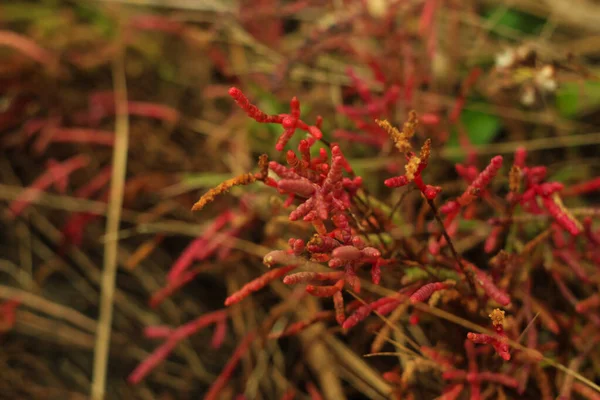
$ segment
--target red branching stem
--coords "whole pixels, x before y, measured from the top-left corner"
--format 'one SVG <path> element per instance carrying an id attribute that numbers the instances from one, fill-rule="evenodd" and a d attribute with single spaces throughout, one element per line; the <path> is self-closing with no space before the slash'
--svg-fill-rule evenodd
<path id="1" fill-rule="evenodd" d="M 583 266 L 578 260 L 578 256 L 574 254 L 574 252 L 568 249 L 560 249 L 562 250 L 555 251 L 554 254 L 568 265 L 577 277 L 586 283 L 590 283 L 591 280 L 587 272 Z"/>
<path id="2" fill-rule="evenodd" d="M 215 329 L 211 341 L 211 347 L 214 349 L 219 349 L 223 343 L 226 337 L 227 331 L 227 320 L 224 318 L 219 320 L 215 324 Z"/>
<path id="3" fill-rule="evenodd" d="M 449 118 L 452 123 L 457 122 L 466 102 L 466 94 L 475 83 L 481 74 L 483 70 L 476 68 L 471 70 L 469 74 L 463 83 L 460 96 L 458 97 L 450 114 Z"/>
<path id="4" fill-rule="evenodd" d="M 9 209 L 12 212 L 8 215 L 13 218 L 19 215 L 34 201 L 40 196 L 44 190 L 54 183 L 55 180 L 67 177 L 75 171 L 88 165 L 90 161 L 89 155 L 77 155 L 63 162 L 50 167 L 46 172 L 42 174 L 26 189 L 10 204 Z"/>
<path id="5" fill-rule="evenodd" d="M 491 181 L 497 174 L 502 165 L 503 161 L 502 156 L 495 156 L 490 162 L 490 163 L 473 181 L 461 196 L 456 200 L 460 205 L 464 207 L 471 203 L 479 192 L 487 187 Z"/>
<path id="6" fill-rule="evenodd" d="M 544 206 L 548 212 L 555 220 L 560 226 L 574 236 L 575 236 L 581 233 L 581 224 L 569 213 L 562 207 L 558 203 L 560 198 L 556 196 L 551 197 L 542 197 L 542 199 Z"/>
<path id="7" fill-rule="evenodd" d="M 465 350 L 467 355 L 468 363 L 468 370 L 467 379 L 470 385 L 471 389 L 471 400 L 480 400 L 480 384 L 479 380 L 473 379 L 471 378 L 479 372 L 476 358 L 476 354 L 475 347 L 473 343 L 467 339 L 464 343 Z"/>
<path id="8" fill-rule="evenodd" d="M 204 398 L 204 400 L 216 400 L 220 398 L 219 396 L 221 392 L 225 387 L 243 355 L 247 352 L 248 348 L 256 336 L 254 332 L 249 332 L 242 340 L 220 374 L 213 383 Z"/>
<path id="9" fill-rule="evenodd" d="M 600 176 L 591 180 L 574 185 L 571 186 L 565 189 L 563 193 L 564 196 L 576 196 L 600 190 Z"/>
<path id="10" fill-rule="evenodd" d="M 314 272 L 304 271 L 288 275 L 283 279 L 283 283 L 289 285 L 305 283 L 309 283 L 315 281 L 331 281 L 335 280 L 336 281 L 343 277 L 344 273 L 340 271 L 320 273 L 321 272 Z"/>
<path id="11" fill-rule="evenodd" d="M 317 322 L 327 320 L 333 317 L 335 315 L 330 311 L 320 311 L 310 318 L 306 320 L 296 322 L 289 325 L 286 329 L 282 331 L 269 334 L 268 339 L 277 339 L 281 338 L 295 335 L 299 333 L 313 324 Z"/>
<path id="12" fill-rule="evenodd" d="M 305 197 L 310 197 L 315 191 L 315 185 L 308 180 L 302 178 L 300 179 L 283 179 L 278 182 L 278 188 L 285 192 L 289 192 Z"/>
<path id="13" fill-rule="evenodd" d="M 349 317 L 344 321 L 343 326 L 344 329 L 348 329 L 353 327 L 366 318 L 373 311 L 375 311 L 385 315 L 394 310 L 402 302 L 406 295 L 402 293 L 399 293 L 395 295 L 381 298 L 373 302 L 361 306 Z"/>
<path id="14" fill-rule="evenodd" d="M 228 306 L 239 302 L 251 294 L 263 288 L 272 281 L 281 277 L 297 267 L 293 265 L 291 266 L 287 266 L 272 270 L 267 272 L 261 276 L 249 282 L 236 292 L 230 295 L 225 301 L 225 305 Z"/>
<path id="15" fill-rule="evenodd" d="M 336 317 L 336 321 L 337 321 L 339 325 L 343 325 L 344 322 L 346 318 L 345 317 L 345 310 L 343 296 L 341 292 L 341 291 L 337 292 L 333 295 L 334 306 Z"/>
<path id="16" fill-rule="evenodd" d="M 234 215 L 229 211 L 225 211 L 216 218 L 205 230 L 201 236 L 192 241 L 180 255 L 171 268 L 167 276 L 167 280 L 170 282 L 178 281 L 181 276 L 191 265 L 194 260 L 201 260 L 209 256 L 216 248 L 216 246 L 209 248 L 207 241 L 233 219 Z"/>
<path id="17" fill-rule="evenodd" d="M 219 321 L 227 318 L 227 314 L 225 310 L 219 310 L 201 316 L 173 330 L 171 334 L 164 343 L 160 346 L 149 356 L 140 363 L 128 377 L 128 381 L 133 384 L 138 383 L 165 359 L 166 359 L 180 341 L 194 334 L 204 328 Z"/>
<path id="18" fill-rule="evenodd" d="M 128 115 L 159 120 L 172 124 L 178 123 L 181 114 L 175 109 L 166 105 L 148 102 L 134 101 L 128 101 L 127 104 Z M 113 91 L 101 91 L 90 95 L 88 101 L 89 115 L 90 123 L 94 124 L 98 124 L 103 118 L 115 115 L 115 96 Z"/>
<path id="19" fill-rule="evenodd" d="M 84 198 L 91 198 L 95 194 L 100 191 L 110 182 L 112 171 L 112 167 L 109 165 L 101 169 L 89 182 L 77 189 L 74 193 L 75 197 Z"/>
<path id="20" fill-rule="evenodd" d="M 49 138 L 49 142 L 60 143 L 82 143 L 94 145 L 98 145 L 111 147 L 114 143 L 114 132 L 87 128 L 58 128 L 52 130 Z M 45 150 L 45 147 L 35 149 L 39 152 Z"/>
<path id="21" fill-rule="evenodd" d="M 0 305 L 0 332 L 10 330 L 14 326 L 16 319 L 16 309 L 22 302 L 18 299 L 11 299 L 6 301 Z"/>
<path id="22" fill-rule="evenodd" d="M 600 393 L 599 393 L 593 389 L 582 383 L 578 382 L 574 382 L 572 386 L 573 390 L 588 400 L 600 400 Z"/>
<path id="23" fill-rule="evenodd" d="M 595 245 L 600 245 L 600 234 L 597 232 L 593 230 L 591 217 L 586 217 L 583 222 L 585 233 L 586 236 L 590 243 L 594 244 Z"/>
<path id="24" fill-rule="evenodd" d="M 263 112 L 250 102 L 240 89 L 233 87 L 229 89 L 229 95 L 233 98 L 237 105 L 245 111 L 248 116 L 258 122 L 265 123 L 280 123 L 284 120 L 282 116 L 270 116 Z"/>
<path id="25" fill-rule="evenodd" d="M 421 302 L 427 301 L 431 296 L 434 292 L 446 289 L 450 287 L 454 286 L 454 282 L 437 282 L 433 283 L 430 283 L 423 286 L 410 296 L 410 303 L 415 304 Z"/>
<path id="26" fill-rule="evenodd" d="M 576 311 L 580 313 L 584 313 L 588 311 L 593 308 L 597 308 L 600 307 L 600 294 L 596 293 L 589 297 L 576 303 L 575 307 Z"/>
<path id="27" fill-rule="evenodd" d="M 296 392 L 294 388 L 289 388 L 283 395 L 280 399 L 281 400 L 294 400 L 296 396 Z"/>
<path id="28" fill-rule="evenodd" d="M 56 57 L 47 50 L 42 48 L 32 40 L 14 32 L 4 30 L 0 30 L 0 46 L 10 47 L 19 51 L 33 60 L 51 67 L 56 61 Z"/>
<path id="29" fill-rule="evenodd" d="M 158 31 L 175 35 L 179 35 L 185 32 L 186 26 L 180 22 L 167 17 L 159 16 L 157 15 L 146 14 L 142 15 L 138 15 L 134 16 L 129 20 L 127 26 L 139 30 L 154 31 Z"/>
<path id="30" fill-rule="evenodd" d="M 340 292 L 343 288 L 345 281 L 344 279 L 339 279 L 335 285 L 329 286 L 322 286 L 306 285 L 306 291 L 310 294 L 317 297 L 332 297 L 335 293 Z"/>
<path id="31" fill-rule="evenodd" d="M 454 384 L 456 385 L 452 385 L 445 389 L 441 396 L 437 399 L 442 400 L 454 400 L 458 399 L 464 388 L 464 384 Z"/>
<path id="32" fill-rule="evenodd" d="M 306 385 L 306 389 L 308 393 L 310 396 L 311 400 L 324 400 L 323 396 L 322 395 L 317 388 L 312 382 L 308 382 Z"/>
<path id="33" fill-rule="evenodd" d="M 486 334 L 482 334 L 469 332 L 467 335 L 467 338 L 474 343 L 481 344 L 491 344 L 496 340 L 491 336 Z"/>
<path id="34" fill-rule="evenodd" d="M 144 336 L 148 338 L 165 338 L 171 335 L 173 331 L 173 330 L 170 326 L 162 325 L 155 325 L 153 326 L 149 326 L 144 329 Z"/>
<path id="35" fill-rule="evenodd" d="M 511 303 L 511 299 L 508 293 L 504 292 L 495 285 L 491 277 L 481 270 L 471 264 L 469 268 L 473 270 L 476 282 L 480 285 L 484 292 L 491 298 L 499 304 L 503 306 L 507 306 Z"/>
<path id="36" fill-rule="evenodd" d="M 448 358 L 435 349 L 430 347 L 422 346 L 420 348 L 421 353 L 440 366 L 444 369 L 454 369 L 454 364 L 451 359 Z"/>

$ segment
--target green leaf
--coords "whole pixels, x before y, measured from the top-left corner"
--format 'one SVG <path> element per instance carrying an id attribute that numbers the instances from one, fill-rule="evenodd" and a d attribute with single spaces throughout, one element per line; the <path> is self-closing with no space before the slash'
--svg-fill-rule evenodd
<path id="1" fill-rule="evenodd" d="M 490 144 L 497 136 L 502 126 L 500 119 L 496 116 L 486 112 L 464 109 L 461 114 L 460 121 L 467 133 L 469 139 L 472 144 L 478 146 Z M 448 148 L 455 148 L 460 147 L 457 130 L 453 129 L 447 144 Z M 450 157 L 451 161 L 459 162 L 463 160 L 465 155 Z"/>
<path id="2" fill-rule="evenodd" d="M 586 110 L 600 106 L 600 82 L 594 81 L 586 81 L 582 83 L 572 82 L 562 84 L 559 88 L 556 95 L 556 105 L 560 114 L 564 117 L 571 118 L 578 116 Z"/>
<path id="3" fill-rule="evenodd" d="M 535 35 L 540 33 L 546 23 L 545 19 L 514 9 L 508 9 L 502 6 L 487 9 L 484 13 L 484 16 L 489 19 L 494 19 L 495 23 L 491 30 L 491 32 L 498 34 L 503 34 L 495 27 L 503 27 L 529 35 Z"/>

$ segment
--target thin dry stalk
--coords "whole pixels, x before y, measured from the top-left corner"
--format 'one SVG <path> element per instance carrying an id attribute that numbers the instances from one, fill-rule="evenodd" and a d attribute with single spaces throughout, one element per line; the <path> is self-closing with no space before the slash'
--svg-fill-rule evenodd
<path id="1" fill-rule="evenodd" d="M 124 61 L 124 54 L 120 51 L 113 63 L 113 76 L 115 97 L 116 117 L 115 130 L 116 134 L 113 158 L 109 205 L 106 228 L 106 235 L 114 237 L 119 229 L 121 217 L 129 141 L 129 126 L 127 104 L 127 91 Z M 91 399 L 96 400 L 102 400 L 105 396 L 106 376 L 113 312 L 113 305 L 118 252 L 118 239 L 105 241 L 104 252 L 104 263 L 102 277 L 102 285 L 97 334 L 94 355 L 93 375 L 91 389 Z"/>

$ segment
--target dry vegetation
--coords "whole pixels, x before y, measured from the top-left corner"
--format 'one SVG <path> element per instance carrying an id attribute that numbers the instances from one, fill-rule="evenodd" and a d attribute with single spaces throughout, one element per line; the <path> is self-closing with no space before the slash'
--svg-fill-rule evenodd
<path id="1" fill-rule="evenodd" d="M 600 183 L 600 2 L 589 0 L 464 1 L 460 0 L 246 0 L 82 1 L 42 0 L 2 2 L 0 19 L 0 398 L 11 399 L 308 399 L 410 399 L 457 398 L 600 399 L 599 201 Z M 353 170 L 344 172 L 344 220 L 287 218 L 301 201 L 279 195 L 278 191 L 312 199 L 341 183 L 346 160 Z M 328 285 L 290 285 L 292 267 L 267 269 L 263 261 L 269 265 L 287 264 L 334 280 Z M 353 326 L 354 312 L 387 295 L 389 304 Z M 311 179 L 284 177 L 270 161 L 293 166 Z M 301 164 L 319 147 L 326 150 L 320 162 Z M 148 358 L 159 347 L 166 356 L 149 367 Z M 545 193 L 528 200 L 520 198 L 532 186 Z M 352 261 L 344 273 L 326 267 Z M 376 261 L 373 273 L 359 265 Z M 337 242 L 325 251 L 328 233 Z M 281 126 L 294 129 L 283 140 Z M 490 164 L 479 183 L 472 180 Z M 229 88 L 241 87 L 246 99 Z"/>

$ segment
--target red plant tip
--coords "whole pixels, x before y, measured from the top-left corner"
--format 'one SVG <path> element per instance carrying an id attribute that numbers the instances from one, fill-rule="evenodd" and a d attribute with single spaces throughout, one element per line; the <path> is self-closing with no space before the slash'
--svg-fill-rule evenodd
<path id="1" fill-rule="evenodd" d="M 527 153 L 526 149 L 523 147 L 518 147 L 515 152 L 514 165 L 519 166 L 517 167 L 523 168 L 525 165 L 525 161 Z"/>
<path id="2" fill-rule="evenodd" d="M 316 126 L 310 126 L 308 130 L 309 134 L 313 137 L 318 140 L 322 138 L 323 136 L 323 134 L 320 129 Z"/>
<path id="3" fill-rule="evenodd" d="M 333 250 L 332 256 L 341 260 L 350 261 L 357 260 L 362 257 L 362 252 L 358 248 L 351 246 L 342 246 Z"/>
<path id="4" fill-rule="evenodd" d="M 441 192 L 442 188 L 438 186 L 425 185 L 427 186 L 423 192 L 423 195 L 429 200 L 434 200 L 439 193 Z"/>
<path id="5" fill-rule="evenodd" d="M 268 271 L 259 277 L 249 282 L 236 292 L 230 295 L 224 302 L 226 307 L 239 302 L 253 293 L 263 288 L 272 281 L 285 275 L 297 266 L 287 266 Z"/>
<path id="6" fill-rule="evenodd" d="M 352 239 L 352 245 L 357 248 L 362 249 L 365 247 L 365 244 L 363 240 L 360 236 L 354 236 Z"/>
<path id="7" fill-rule="evenodd" d="M 378 249 L 371 247 L 366 247 L 362 249 L 362 255 L 367 258 L 371 258 L 375 259 L 381 257 L 381 253 Z"/>
<path id="8" fill-rule="evenodd" d="M 498 351 L 498 355 L 503 359 L 506 361 L 509 361 L 511 358 L 511 356 L 507 349 L 502 351 Z M 508 347 L 507 344 L 506 347 Z"/>
<path id="9" fill-rule="evenodd" d="M 491 336 L 483 334 L 479 334 L 471 332 L 467 332 L 467 339 L 475 343 L 482 344 L 487 344 L 492 343 L 493 339 Z"/>
<path id="10" fill-rule="evenodd" d="M 241 91 L 237 88 L 236 87 L 232 87 L 228 90 L 228 94 L 233 98 L 236 99 L 240 97 L 245 97 Z"/>
<path id="11" fill-rule="evenodd" d="M 273 266 L 274 264 L 278 264 L 285 263 L 288 257 L 288 253 L 286 251 L 280 250 L 275 250 L 266 254 L 263 259 L 263 263 L 269 267 Z"/>
<path id="12" fill-rule="evenodd" d="M 492 158 L 491 163 L 491 164 L 496 170 L 500 168 L 501 168 L 503 161 L 503 157 L 499 155 Z"/>
<path id="13" fill-rule="evenodd" d="M 406 176 L 402 175 L 402 176 L 393 177 L 385 180 L 384 183 L 387 187 L 394 188 L 401 187 L 406 185 L 410 182 Z"/>
<path id="14" fill-rule="evenodd" d="M 481 270 L 474 266 L 470 266 L 474 273 L 476 282 L 480 285 L 483 290 L 488 296 L 499 304 L 503 306 L 508 306 L 511 302 L 510 295 L 497 287 L 491 277 Z"/>

